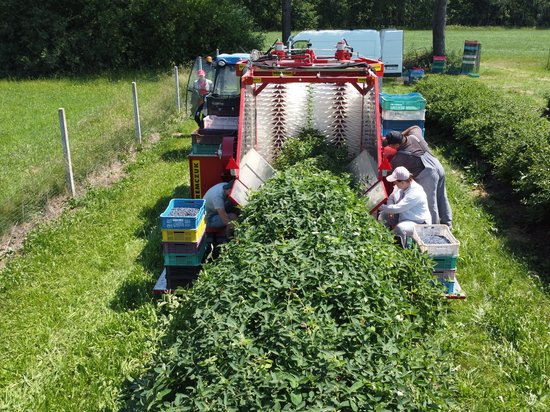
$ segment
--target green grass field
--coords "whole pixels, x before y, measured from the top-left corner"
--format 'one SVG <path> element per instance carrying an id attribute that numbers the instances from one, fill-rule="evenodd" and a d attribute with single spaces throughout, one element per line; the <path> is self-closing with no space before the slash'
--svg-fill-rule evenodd
<path id="1" fill-rule="evenodd" d="M 5 260 L 6 268 L 0 270 L 0 411 L 125 411 L 123 393 L 127 378 L 142 371 L 153 352 L 157 351 L 166 320 L 162 300 L 151 291 L 163 267 L 159 219 L 172 197 L 189 198 L 188 154 L 191 139 L 174 137 L 176 131 L 189 135 L 196 125 L 191 120 L 171 119 L 167 113 L 146 128 L 146 134 L 159 133 L 163 139 L 155 143 L 146 143 L 134 162 L 126 164 L 127 176 L 110 189 L 92 188 L 84 197 L 74 200 L 57 221 L 39 225 L 29 236 L 22 254 Z M 456 236 L 461 243 L 457 274 L 468 299 L 453 302 L 445 316 L 445 326 L 436 337 L 442 346 L 452 349 L 458 388 L 456 411 L 546 411 L 550 409 L 549 298 L 536 270 L 541 267 L 534 256 L 524 256 L 509 248 L 508 237 L 500 231 L 495 218 L 486 211 L 473 188 L 463 178 L 462 172 L 444 160 L 447 171 L 448 189 L 455 216 Z M 44 156 L 60 149 L 57 109 L 65 106 L 70 126 L 82 129 L 82 133 L 69 132 L 75 139 L 73 154 L 92 137 L 99 140 L 125 129 L 133 139 L 131 109 L 117 108 L 122 101 L 131 103 L 130 80 L 115 82 L 100 79 L 80 82 L 61 80 L 16 83 L 0 80 L 0 93 L 11 91 L 0 103 L 0 153 L 3 189 L 16 194 L 27 182 L 31 167 L 48 161 Z M 447 34 L 449 48 L 461 48 L 465 40 L 479 40 L 483 46 L 480 78 L 475 79 L 543 102 L 550 76 L 547 69 L 549 32 L 532 30 L 468 29 L 451 28 Z M 171 104 L 170 88 L 173 82 L 170 76 L 161 81 L 152 81 L 141 89 L 144 95 L 165 95 L 158 100 Z M 405 32 L 405 49 L 431 48 L 430 32 Z M 400 93 L 411 89 L 387 81 L 385 91 Z M 98 130 L 95 125 L 104 121 L 108 123 Z"/>
<path id="2" fill-rule="evenodd" d="M 143 75 L 121 79 L 100 78 L 83 80 L 79 79 L 46 80 L 34 81 L 0 81 L 0 93 L 3 97 L 0 101 L 0 160 L 0 185 L 3 189 L 0 194 L 0 234 L 7 230 L 12 224 L 30 219 L 42 208 L 47 199 L 65 192 L 67 187 L 58 108 L 65 110 L 74 176 L 77 187 L 82 187 L 85 177 L 91 172 L 106 166 L 119 155 L 125 154 L 131 146 L 137 146 L 132 90 L 132 82 L 136 81 L 142 133 L 150 134 L 155 125 L 176 111 L 174 83 L 173 76 L 169 73 L 162 75 Z"/>

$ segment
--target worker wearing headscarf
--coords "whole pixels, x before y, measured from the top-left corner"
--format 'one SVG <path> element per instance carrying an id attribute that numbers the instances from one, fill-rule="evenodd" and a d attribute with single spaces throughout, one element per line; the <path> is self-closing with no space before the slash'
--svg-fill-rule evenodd
<path id="1" fill-rule="evenodd" d="M 213 85 L 212 81 L 206 78 L 204 70 L 200 69 L 197 71 L 198 79 L 194 83 L 194 90 L 198 93 L 199 97 L 198 106 L 195 112 L 194 118 L 199 127 L 203 128 L 203 122 L 201 116 L 203 114 L 203 110 L 206 96 L 213 91 Z"/>

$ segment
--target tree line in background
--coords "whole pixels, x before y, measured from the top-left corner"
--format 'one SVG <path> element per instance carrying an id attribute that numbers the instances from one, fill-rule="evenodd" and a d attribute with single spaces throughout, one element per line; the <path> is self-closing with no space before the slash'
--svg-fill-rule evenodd
<path id="1" fill-rule="evenodd" d="M 261 31 L 280 31 L 282 26 L 282 0 L 244 0 L 226 1 L 204 0 L 48 0 L 38 1 L 0 0 L 0 77 L 33 77 L 134 69 L 166 69 L 172 64 L 183 64 L 207 52 L 221 51 L 229 53 L 247 51 L 264 46 Z M 388 0 L 384 2 L 371 0 L 291 0 L 291 27 L 293 32 L 309 29 L 342 29 L 365 28 L 376 29 L 392 27 L 407 29 L 432 29 L 435 0 Z M 550 0 L 450 0 L 447 7 L 447 25 L 525 27 L 550 28 Z"/>
<path id="2" fill-rule="evenodd" d="M 436 0 L 389 0 L 385 1 L 367 0 L 348 0 L 344 2 L 337 0 L 292 0 L 292 30 L 319 29 L 340 29 L 363 28 L 377 29 L 393 27 L 408 29 L 432 29 L 434 8 Z M 543 28 L 550 28 L 550 0 L 449 0 L 447 7 L 447 25 L 470 26 L 538 27 Z M 278 31 L 281 25 L 280 1 L 266 0 L 241 0 L 252 13 L 255 20 L 263 30 Z"/>

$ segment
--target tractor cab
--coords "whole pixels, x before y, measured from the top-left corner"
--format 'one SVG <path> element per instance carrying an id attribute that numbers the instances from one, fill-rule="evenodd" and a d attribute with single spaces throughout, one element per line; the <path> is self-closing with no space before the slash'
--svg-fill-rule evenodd
<path id="1" fill-rule="evenodd" d="M 250 56 L 248 53 L 236 53 L 234 54 L 219 54 L 214 59 L 210 56 L 206 57 L 198 57 L 194 63 L 188 80 L 186 101 L 187 107 L 187 113 L 194 114 L 201 104 L 205 104 L 206 111 L 205 115 L 224 116 L 239 116 L 240 90 L 240 76 L 244 67 Z M 213 85 L 212 89 L 204 100 L 194 85 L 199 78 L 198 74 L 200 70 L 204 71 L 206 79 L 210 80 Z"/>
<path id="2" fill-rule="evenodd" d="M 241 89 L 240 80 L 243 68 L 251 55 L 242 53 L 240 54 L 221 54 L 216 57 L 215 66 L 215 75 L 214 90 L 207 98 L 207 109 L 208 115 L 225 116 L 239 116 L 240 93 Z"/>

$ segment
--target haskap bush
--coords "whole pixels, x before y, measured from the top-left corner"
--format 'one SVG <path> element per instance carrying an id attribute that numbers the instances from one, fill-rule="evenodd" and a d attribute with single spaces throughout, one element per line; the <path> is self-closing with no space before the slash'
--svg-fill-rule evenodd
<path id="1" fill-rule="evenodd" d="M 349 179 L 300 164 L 275 175 L 251 196 L 240 217 L 235 239 L 223 246 L 219 258 L 205 266 L 193 288 L 185 292 L 171 310 L 167 346 L 158 352 L 149 373 L 133 381 L 135 409 L 173 411 L 289 411 L 300 410 L 317 411 L 448 410 L 454 392 L 452 370 L 447 354 L 432 341 L 430 333 L 438 326 L 439 310 L 446 304 L 440 284 L 430 282 L 433 264 L 428 256 L 414 249 L 402 249 L 395 246 L 390 232 L 367 213 L 363 202 L 348 185 Z"/>
<path id="2" fill-rule="evenodd" d="M 443 130 L 447 138 L 443 145 L 452 146 L 461 145 L 463 152 L 472 153 L 491 164 L 493 174 L 519 194 L 523 201 L 527 206 L 528 216 L 535 221 L 545 219 L 550 210 L 550 194 L 543 178 L 550 169 L 550 156 L 545 155 L 550 149 L 550 125 L 546 117 L 541 116 L 543 107 L 535 107 L 520 96 L 512 96 L 502 91 L 494 90 L 475 79 L 464 76 L 428 76 L 414 87 L 427 101 L 427 108 L 426 112 L 427 128 L 432 127 Z"/>

